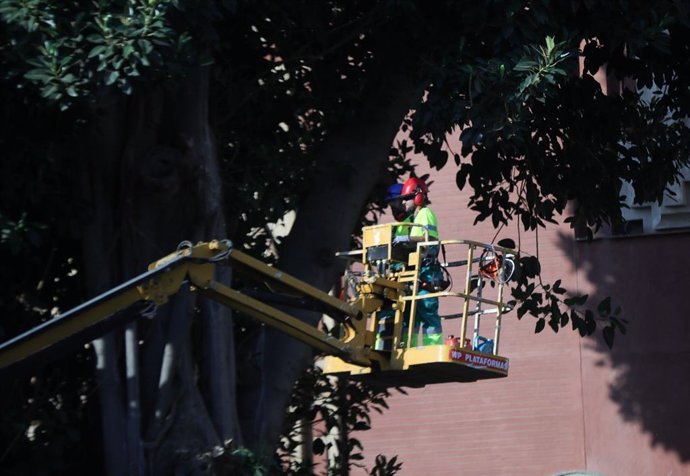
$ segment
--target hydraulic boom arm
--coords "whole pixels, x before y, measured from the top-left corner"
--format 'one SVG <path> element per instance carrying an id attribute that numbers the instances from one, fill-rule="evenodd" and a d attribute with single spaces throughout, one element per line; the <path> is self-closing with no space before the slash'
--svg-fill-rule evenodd
<path id="1" fill-rule="evenodd" d="M 354 364 L 368 366 L 373 364 L 363 345 L 363 313 L 359 305 L 348 304 L 233 248 L 228 240 L 183 246 L 177 251 L 150 265 L 148 271 L 31 330 L 0 345 L 0 371 L 61 345 L 83 343 L 101 335 L 124 320 L 136 317 L 147 303 L 151 307 L 163 304 L 186 283 L 194 291 L 248 315 L 293 337 L 325 353 L 337 356 Z M 265 283 L 270 282 L 273 288 L 289 291 L 291 296 L 299 296 L 300 302 L 309 301 L 318 308 L 339 318 L 355 330 L 351 339 L 339 340 L 273 306 L 215 280 L 216 265 L 228 265 Z M 134 313 L 131 307 L 140 303 Z"/>

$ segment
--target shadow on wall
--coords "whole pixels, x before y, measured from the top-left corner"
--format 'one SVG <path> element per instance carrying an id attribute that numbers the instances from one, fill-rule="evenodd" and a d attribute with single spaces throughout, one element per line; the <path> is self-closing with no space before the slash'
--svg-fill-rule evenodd
<path id="1" fill-rule="evenodd" d="M 690 438 L 687 431 L 690 426 L 690 311 L 687 306 L 690 296 L 688 257 L 685 252 L 690 244 L 690 234 L 643 236 L 573 243 L 572 235 L 564 233 L 560 236 L 560 246 L 567 256 L 573 256 L 573 269 L 579 269 L 579 282 L 588 281 L 597 292 L 591 295 L 588 304 L 593 307 L 608 295 L 623 308 L 622 316 L 629 321 L 626 336 L 617 333 L 613 350 L 609 350 L 598 331 L 595 338 L 590 338 L 586 346 L 601 355 L 598 366 L 610 366 L 617 377 L 609 385 L 608 397 L 617 405 L 622 420 L 639 424 L 644 432 L 650 435 L 654 445 L 676 453 L 683 462 L 690 461 Z"/>

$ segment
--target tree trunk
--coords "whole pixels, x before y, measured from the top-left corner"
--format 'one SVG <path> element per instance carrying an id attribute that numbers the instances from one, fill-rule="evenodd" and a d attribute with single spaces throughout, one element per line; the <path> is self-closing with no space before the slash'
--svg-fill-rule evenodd
<path id="1" fill-rule="evenodd" d="M 396 88 L 388 95 L 381 95 L 379 102 L 367 106 L 360 119 L 327 138 L 319 155 L 314 183 L 300 207 L 292 231 L 281 249 L 279 266 L 282 270 L 323 290 L 329 290 L 344 266 L 336 259 L 335 252 L 349 249 L 352 233 L 366 204 L 366 200 L 389 160 L 389 150 L 401 123 L 414 97 L 414 87 L 407 79 L 391 82 Z M 250 439 L 252 447 L 257 448 L 263 458 L 268 458 L 281 431 L 283 419 L 294 383 L 304 369 L 313 362 L 313 349 L 298 341 L 272 329 L 265 329 L 265 340 L 263 356 L 261 394 L 254 415 L 254 423 Z M 321 316 L 316 313 L 302 312 L 300 317 L 315 326 Z"/>
<path id="2" fill-rule="evenodd" d="M 145 473 L 159 475 L 178 471 L 199 475 L 205 462 L 196 457 L 230 441 L 252 447 L 266 462 L 271 460 L 295 379 L 312 360 L 312 350 L 296 340 L 267 329 L 262 337 L 261 385 L 250 401 L 237 399 L 234 341 L 229 311 L 183 291 L 158 310 L 154 320 L 141 318 L 130 327 L 131 336 L 139 336 L 139 364 L 136 373 L 130 367 L 129 398 L 117 358 L 124 339 L 120 330 L 98 342 L 99 370 L 107 474 L 119 475 L 141 466 L 136 457 L 143 446 L 145 453 Z M 148 263 L 174 250 L 183 239 L 193 242 L 225 237 L 219 178 L 207 115 L 208 93 L 207 71 L 202 70 L 173 88 L 160 88 L 154 92 L 105 106 L 89 152 L 87 197 L 93 204 L 94 215 L 84 234 L 87 280 L 93 287 L 89 294 L 109 288 L 147 268 Z M 328 137 L 319 158 L 315 184 L 311 189 L 281 253 L 281 269 L 322 289 L 329 289 L 342 267 L 333 254 L 350 246 L 350 235 L 361 214 L 367 197 L 387 162 L 389 149 L 414 92 L 406 81 L 398 81 L 394 99 L 371 105 L 364 118 Z M 141 422 L 130 410 L 129 435 L 123 426 L 127 408 L 140 408 Z M 305 312 L 301 317 L 315 326 L 320 316 Z M 250 426 L 240 431 L 240 420 Z"/>
<path id="3" fill-rule="evenodd" d="M 149 263 L 172 251 L 185 239 L 193 242 L 225 237 L 224 223 L 215 153 L 208 122 L 208 72 L 203 69 L 171 88 L 165 86 L 146 94 L 103 104 L 99 121 L 88 149 L 85 187 L 86 197 L 93 206 L 93 214 L 84 232 L 85 271 L 90 287 L 89 294 L 95 294 L 145 270 Z M 202 462 L 195 456 L 229 440 L 241 440 L 234 410 L 234 354 L 232 328 L 229 314 L 189 293 L 181 292 L 158 310 L 154 320 L 140 318 L 129 327 L 129 353 L 141 350 L 138 366 L 131 358 L 126 366 L 121 366 L 122 330 L 97 341 L 99 389 L 101 393 L 106 472 L 112 475 L 128 474 L 131 468 L 141 468 L 138 458 L 143 444 L 146 449 L 146 470 L 148 474 L 171 474 L 173 470 L 193 474 L 201 473 Z M 197 367 L 194 346 L 200 341 L 207 352 L 201 368 Z M 205 395 L 200 388 L 198 375 L 203 375 Z M 123 367 L 127 369 L 128 386 L 124 387 Z M 192 322 L 198 306 L 202 318 Z"/>
<path id="4" fill-rule="evenodd" d="M 121 104 L 116 101 L 106 101 L 99 110 L 100 118 L 82 153 L 85 167 L 82 173 L 82 188 L 86 203 L 92 204 L 91 213 L 83 230 L 83 253 L 86 288 L 87 295 L 95 295 L 108 289 L 117 282 L 119 265 L 114 240 L 116 225 L 115 211 L 117 182 L 112 180 L 118 169 L 118 158 L 122 150 L 123 125 Z M 101 422 L 103 429 L 104 461 L 106 473 L 112 476 L 126 474 L 128 470 L 127 447 L 125 438 L 125 407 L 122 395 L 122 383 L 119 371 L 117 339 L 121 336 L 121 332 L 114 332 L 95 341 L 93 345 L 96 355 L 96 376 L 99 384 L 101 409 Z"/>

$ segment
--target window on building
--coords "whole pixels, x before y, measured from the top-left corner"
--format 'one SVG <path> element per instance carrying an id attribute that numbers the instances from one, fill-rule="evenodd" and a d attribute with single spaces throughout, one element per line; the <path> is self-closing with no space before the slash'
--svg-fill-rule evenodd
<path id="1" fill-rule="evenodd" d="M 594 234 L 594 239 L 600 238 L 645 235 L 683 231 L 690 231 L 690 166 L 682 170 L 683 178 L 676 184 L 672 185 L 661 203 L 654 202 L 652 203 L 634 204 L 634 191 L 630 183 L 624 183 L 620 193 L 626 197 L 625 202 L 626 206 L 622 210 L 622 214 L 625 221 L 622 225 L 603 228 Z M 586 230 L 576 230 L 576 238 L 580 240 L 588 239 Z"/>

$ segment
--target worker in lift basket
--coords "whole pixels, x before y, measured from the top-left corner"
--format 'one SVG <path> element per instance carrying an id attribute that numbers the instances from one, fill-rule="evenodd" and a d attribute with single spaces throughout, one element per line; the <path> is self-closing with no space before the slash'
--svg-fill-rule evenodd
<path id="1" fill-rule="evenodd" d="M 403 185 L 401 192 L 401 199 L 406 212 L 412 219 L 413 223 L 420 226 L 408 227 L 408 234 L 395 236 L 393 243 L 401 243 L 407 241 L 427 241 L 426 232 L 430 241 L 439 239 L 437 216 L 428 206 L 428 188 L 424 181 L 415 177 L 410 177 Z M 437 345 L 443 343 L 443 337 L 441 321 L 438 311 L 439 307 L 438 297 L 416 300 L 416 313 L 412 338 L 412 346 L 417 346 L 417 332 L 421 326 L 423 336 L 423 345 Z M 440 247 L 434 246 L 429 248 L 427 255 L 420 269 L 419 274 L 423 284 L 427 276 L 434 272 L 430 266 L 437 258 Z M 417 294 L 420 297 L 431 292 L 422 285 Z M 403 329 L 403 340 L 406 340 L 408 331 Z"/>

